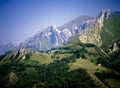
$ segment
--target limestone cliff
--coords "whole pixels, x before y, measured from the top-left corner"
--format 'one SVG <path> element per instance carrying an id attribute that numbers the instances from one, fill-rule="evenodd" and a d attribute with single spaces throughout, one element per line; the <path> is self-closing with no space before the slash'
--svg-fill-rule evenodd
<path id="1" fill-rule="evenodd" d="M 102 44 L 101 36 L 100 35 L 101 29 L 103 25 L 104 20 L 107 19 L 110 14 L 110 10 L 108 8 L 107 10 L 103 10 L 100 14 L 98 18 L 92 19 L 87 21 L 85 24 L 88 25 L 88 26 L 85 31 L 81 34 L 80 34 L 79 38 L 81 42 L 86 43 L 91 43 L 97 45 L 97 46 L 101 46 Z"/>

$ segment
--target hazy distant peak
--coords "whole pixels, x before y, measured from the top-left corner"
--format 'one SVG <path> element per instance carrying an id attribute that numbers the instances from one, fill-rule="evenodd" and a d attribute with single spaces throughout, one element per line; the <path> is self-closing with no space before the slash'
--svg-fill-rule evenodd
<path id="1" fill-rule="evenodd" d="M 93 17 L 86 15 L 81 15 L 72 20 L 66 23 L 66 24 L 70 22 L 76 23 L 78 20 L 82 22 L 85 20 L 86 22 L 86 19 L 93 19 Z"/>
<path id="2" fill-rule="evenodd" d="M 93 17 L 86 15 L 81 15 L 77 17 L 74 19 L 79 19 L 87 17 L 93 18 Z"/>
<path id="3" fill-rule="evenodd" d="M 82 23 L 88 20 L 93 19 L 93 17 L 85 15 L 80 15 L 82 16 L 79 16 L 72 20 L 67 22 L 68 23 L 63 24 L 62 26 L 58 27 L 60 30 L 67 28 L 67 29 L 71 29 L 73 25 L 74 24 L 78 26 L 78 28 L 81 24 Z"/>

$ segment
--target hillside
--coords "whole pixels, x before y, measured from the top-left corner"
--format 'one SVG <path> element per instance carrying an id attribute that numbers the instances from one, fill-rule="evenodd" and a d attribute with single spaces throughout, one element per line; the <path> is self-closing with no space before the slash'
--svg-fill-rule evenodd
<path id="1" fill-rule="evenodd" d="M 119 31 L 120 25 L 120 13 L 118 12 L 111 12 L 108 8 L 107 10 L 103 10 L 97 18 L 93 18 L 88 16 L 81 16 L 59 27 L 51 26 L 49 27 L 45 30 L 36 34 L 32 37 L 21 43 L 18 50 L 9 51 L 4 54 L 0 56 L 0 87 L 5 88 L 120 88 L 120 34 L 119 36 L 120 30 Z M 70 27 L 75 26 L 72 28 Z M 83 19 L 80 18 L 82 17 Z"/>
<path id="2" fill-rule="evenodd" d="M 108 46 L 109 46 L 118 41 L 120 41 L 120 33 L 119 35 L 120 31 L 120 13 L 118 12 L 114 12 L 116 13 L 111 13 L 111 14 L 108 19 L 104 21 L 104 24 L 102 28 L 101 34 L 102 42 L 103 42 L 102 46 L 108 48 Z"/>
<path id="3" fill-rule="evenodd" d="M 0 57 L 0 65 L 1 71 L 0 78 L 1 78 L 0 82 L 0 86 L 2 86 L 6 88 L 12 87 L 19 88 L 25 88 L 29 87 L 36 88 L 56 88 L 57 85 L 57 88 L 74 88 L 80 88 L 78 87 L 88 88 L 92 87 L 97 88 L 106 88 L 114 86 L 118 88 L 120 87 L 120 85 L 113 84 L 111 83 L 114 78 L 114 82 L 120 83 L 118 78 L 116 78 L 116 76 L 120 76 L 116 71 L 103 67 L 104 63 L 98 60 L 102 59 L 103 57 L 105 61 L 108 58 L 105 52 L 103 53 L 100 48 L 92 44 L 84 44 L 80 42 L 79 43 L 79 39 L 75 37 L 68 43 L 63 46 L 65 47 L 56 48 L 56 49 L 45 52 L 28 52 L 23 49 L 21 49 L 18 51 L 10 52 L 6 53 L 6 55 Z M 15 75 L 15 79 L 11 77 L 11 80 L 15 80 L 16 81 L 15 83 L 9 82 L 8 78 L 6 80 L 6 76 L 9 77 L 9 73 Z M 102 80 L 100 77 L 99 79 L 99 74 L 104 75 L 103 72 L 104 72 L 108 75 L 113 74 L 112 78 L 110 77 L 109 76 L 109 80 L 105 75 Z M 21 58 L 25 55 L 25 59 Z M 103 79 L 106 80 L 107 81 L 103 81 Z"/>

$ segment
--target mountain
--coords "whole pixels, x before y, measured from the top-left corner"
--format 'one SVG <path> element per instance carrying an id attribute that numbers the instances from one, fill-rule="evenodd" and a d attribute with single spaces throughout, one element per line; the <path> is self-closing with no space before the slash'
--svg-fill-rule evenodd
<path id="1" fill-rule="evenodd" d="M 96 45 L 100 47 L 103 46 L 104 46 L 104 40 L 102 32 L 103 30 L 105 21 L 106 21 L 112 18 L 113 16 L 114 18 L 113 14 L 116 14 L 110 11 L 110 9 L 105 9 L 107 10 L 102 10 L 98 17 L 94 18 L 93 18 L 89 16 L 85 16 L 87 15 L 80 16 L 71 21 L 68 22 L 59 27 L 51 26 L 50 26 L 42 31 L 34 35 L 33 37 L 29 38 L 20 44 L 19 48 L 24 48 L 29 50 L 38 51 L 46 51 L 51 49 L 54 48 L 58 47 L 68 42 L 69 39 L 70 41 L 70 38 L 75 36 L 78 35 L 79 35 L 79 40 L 84 43 L 91 43 Z M 118 21 L 117 24 L 119 23 Z"/>
<path id="2" fill-rule="evenodd" d="M 60 88 L 74 88 L 80 88 L 78 87 L 87 88 L 110 88 L 108 87 L 118 88 L 120 87 L 119 83 L 120 73 L 113 69 L 110 69 L 103 64 L 108 65 L 109 65 L 110 62 L 108 63 L 109 60 L 111 60 L 105 52 L 103 52 L 101 48 L 93 44 L 85 44 L 80 42 L 78 37 L 74 37 L 74 38 L 63 46 L 56 49 L 45 52 L 36 52 L 30 53 L 32 52 L 27 52 L 22 48 L 17 51 L 12 51 L 0 57 L 0 86 L 3 88 L 23 88 L 32 87 L 30 86 L 37 88 L 56 88 L 56 86 Z M 115 67 L 118 69 L 119 68 L 120 69 L 119 67 Z M 120 61 L 118 58 L 117 61 L 119 60 Z M 119 71 L 120 71 L 120 70 L 116 70 Z"/>
<path id="3" fill-rule="evenodd" d="M 1 55 L 11 50 L 14 50 L 16 47 L 16 45 L 11 42 L 5 44 L 1 44 L 0 47 L 0 55 Z"/>
<path id="4" fill-rule="evenodd" d="M 106 41 L 110 41 L 110 39 L 104 40 L 105 35 L 106 35 L 104 30 L 104 26 L 105 22 L 107 23 L 109 23 L 110 22 L 106 22 L 108 20 L 115 17 L 115 20 L 112 20 L 113 21 L 117 22 L 116 25 L 118 25 L 117 29 L 119 26 L 119 13 L 113 13 L 108 9 L 104 10 L 102 10 L 98 17 L 94 18 L 89 16 L 83 15 L 76 18 L 75 19 L 68 22 L 60 26 L 61 27 L 50 26 L 42 31 L 39 32 L 32 37 L 27 39 L 18 46 L 18 48 L 24 48 L 31 51 L 46 51 L 51 49 L 54 48 L 58 47 L 66 43 L 70 40 L 71 37 L 78 36 L 80 41 L 84 43 L 91 43 L 96 45 L 100 47 L 103 46 L 103 47 L 108 43 L 103 43 Z M 10 46 L 12 47 L 7 48 L 8 49 L 2 47 L 1 50 L 1 54 L 8 51 L 13 49 L 14 47 L 11 45 L 9 45 Z M 6 45 L 4 45 L 4 47 L 8 47 L 8 45 L 8 44 Z M 116 20 L 118 17 L 118 21 L 116 21 Z M 110 35 L 109 35 L 107 36 L 112 36 Z M 119 34 L 119 31 L 118 32 Z M 115 39 L 114 40 L 115 42 Z M 109 45 L 110 47 L 110 44 Z"/>
<path id="5" fill-rule="evenodd" d="M 104 20 L 107 20 L 111 12 L 108 8 L 107 10 L 102 10 L 102 11 L 98 17 L 92 20 L 88 20 L 85 24 L 90 26 L 87 26 L 86 31 L 85 29 L 84 33 L 80 34 L 80 37 L 79 38 L 81 42 L 86 43 L 90 43 L 94 44 L 98 46 L 101 46 L 102 44 L 102 40 L 100 34 L 102 30 L 103 29 L 101 29 L 104 24 L 103 25 Z"/>
<path id="6" fill-rule="evenodd" d="M 119 48 L 120 37 L 119 32 L 120 34 L 120 29 L 119 31 L 120 25 L 120 13 L 118 12 L 111 12 L 108 8 L 107 10 L 103 10 L 98 17 L 98 18 L 93 19 L 95 20 L 89 20 L 85 23 L 88 25 L 90 24 L 90 26 L 88 26 L 88 28 L 81 34 L 79 36 L 80 41 L 84 43 L 89 43 L 94 44 L 98 46 L 103 48 L 105 51 L 109 52 L 111 45 L 112 47 L 115 43 L 117 48 L 118 46 Z"/>
<path id="7" fill-rule="evenodd" d="M 19 49 L 17 50 L 10 51 L 5 54 L 0 56 L 0 87 L 5 88 L 29 88 L 27 87 L 34 88 L 120 88 L 120 32 L 120 12 L 112 12 L 108 9 L 104 10 L 102 10 L 98 17 L 94 18 L 83 16 L 86 20 L 78 21 L 82 19 L 81 17 L 76 18 L 76 19 L 60 26 L 61 27 L 50 26 L 46 29 L 43 31 L 39 32 L 33 36 L 34 37 L 29 38 L 19 45 Z M 42 53 L 41 50 L 45 50 Z M 36 51 L 40 51 L 41 52 L 36 52 Z"/>
<path id="8" fill-rule="evenodd" d="M 86 15 L 81 15 L 83 16 L 79 16 L 73 20 L 70 21 L 66 23 L 59 27 L 57 27 L 61 30 L 68 29 L 73 33 L 71 34 L 76 34 L 76 32 L 78 32 L 82 30 L 85 29 L 85 24 L 83 27 L 82 23 L 87 21 L 88 20 L 92 19 L 94 18 Z M 78 29 L 79 31 L 77 31 Z"/>
<path id="9" fill-rule="evenodd" d="M 82 23 L 88 20 L 93 19 L 92 17 L 88 16 L 87 16 L 83 15 L 85 16 L 80 16 L 73 20 L 67 23 L 66 23 L 59 27 L 51 26 L 50 26 L 42 31 L 36 34 L 32 37 L 26 40 L 20 44 L 20 48 L 21 47 L 25 48 L 29 50 L 40 51 L 42 51 L 51 50 L 49 49 L 54 48 L 60 46 L 62 44 L 66 43 L 71 36 L 73 36 L 78 33 L 83 31 L 85 28 L 86 27 L 82 25 Z"/>
<path id="10" fill-rule="evenodd" d="M 51 49 L 54 48 L 58 47 L 66 43 L 70 40 L 71 37 L 78 36 L 80 41 L 84 43 L 91 43 L 96 45 L 100 47 L 104 47 L 110 46 L 117 40 L 119 40 L 119 34 L 116 33 L 119 33 L 119 12 L 112 12 L 108 9 L 105 10 L 102 10 L 98 17 L 95 18 L 88 16 L 85 15 L 79 16 L 73 20 L 70 21 L 60 26 L 61 27 L 50 26 L 42 31 L 39 32 L 32 37 L 29 38 L 24 41 L 25 42 L 20 43 L 20 45 L 16 48 L 24 48 L 31 51 L 46 51 Z M 5 45 L 0 45 L 0 54 L 3 54 L 8 51 L 11 50 L 15 49 L 15 46 L 11 43 L 9 43 Z M 114 23 L 116 27 L 117 25 L 116 29 L 114 29 L 114 27 L 114 26 L 106 28 L 106 25 L 110 25 L 108 24 L 113 25 Z M 106 37 L 108 36 L 113 36 L 110 38 Z M 116 31 L 118 32 L 114 31 L 114 30 L 118 30 Z M 114 35 L 114 33 L 116 34 L 118 35 Z M 110 31 L 108 30 L 109 28 L 110 30 Z M 111 38 L 112 40 L 112 41 L 110 40 Z M 106 45 L 107 43 L 107 46 Z"/>
<path id="11" fill-rule="evenodd" d="M 59 46 L 62 44 L 66 43 L 71 36 L 73 36 L 78 33 L 83 31 L 84 30 L 86 26 L 81 24 L 84 22 L 85 22 L 90 19 L 94 19 L 92 17 L 84 15 L 83 15 L 81 16 L 80 16 L 76 18 L 75 19 L 68 22 L 59 27 L 51 26 L 47 27 L 49 28 L 44 29 L 36 34 L 34 36 L 27 39 L 18 46 L 15 45 L 11 42 L 6 44 L 0 45 L 0 55 L 4 54 L 4 53 L 9 51 L 12 50 L 18 49 L 20 48 L 24 48 L 31 51 L 46 51 Z"/>

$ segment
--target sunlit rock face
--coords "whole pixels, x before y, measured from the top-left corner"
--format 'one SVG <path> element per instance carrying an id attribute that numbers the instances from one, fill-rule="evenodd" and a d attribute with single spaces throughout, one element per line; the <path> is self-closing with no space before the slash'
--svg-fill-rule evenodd
<path id="1" fill-rule="evenodd" d="M 109 46 L 109 53 L 119 52 L 120 48 L 118 42 L 115 42 Z"/>
<path id="2" fill-rule="evenodd" d="M 109 16 L 111 12 L 110 9 L 104 9 L 106 10 L 102 10 L 99 16 L 97 21 L 99 25 L 100 29 L 103 25 L 103 21 L 107 19 L 108 19 Z"/>
<path id="3" fill-rule="evenodd" d="M 102 44 L 101 36 L 100 35 L 101 29 L 103 25 L 104 20 L 107 19 L 110 14 L 110 10 L 108 9 L 106 10 L 102 10 L 102 11 L 99 16 L 100 17 L 90 20 L 86 21 L 83 25 L 86 25 L 85 28 L 86 26 L 86 30 L 81 34 L 80 34 L 79 38 L 81 42 L 86 43 L 90 43 L 94 44 L 98 46 L 101 46 Z"/>

